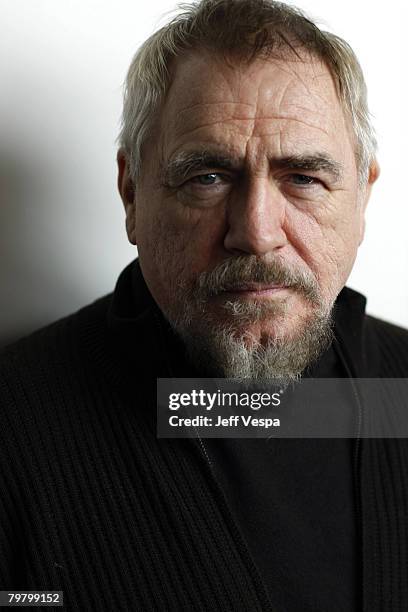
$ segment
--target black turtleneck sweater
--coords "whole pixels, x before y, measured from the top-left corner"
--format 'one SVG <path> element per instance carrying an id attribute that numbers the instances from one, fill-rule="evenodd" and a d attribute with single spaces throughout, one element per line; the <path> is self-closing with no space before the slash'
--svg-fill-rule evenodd
<path id="1" fill-rule="evenodd" d="M 362 440 L 357 443 L 355 467 L 356 479 L 356 536 L 352 535 L 352 511 L 347 453 L 333 453 L 333 464 L 320 471 L 322 454 L 313 457 L 315 447 L 292 454 L 274 449 L 271 459 L 279 468 L 273 486 L 281 486 L 279 505 L 273 497 L 263 500 L 268 511 L 262 516 L 262 501 L 256 493 L 265 489 L 265 476 L 251 478 L 251 491 L 244 470 L 252 471 L 245 452 L 236 483 L 223 483 L 221 474 L 216 478 L 198 441 L 156 439 L 156 377 L 172 376 L 169 366 L 177 351 L 170 355 L 160 322 L 160 314 L 147 289 L 137 263 L 132 263 L 121 275 L 114 293 L 22 340 L 2 352 L 0 366 L 0 590 L 63 590 L 65 610 L 130 611 L 220 610 L 246 612 L 272 611 L 291 605 L 291 612 L 309 605 L 326 605 L 323 594 L 333 583 L 333 576 L 324 572 L 325 555 L 339 554 L 337 567 L 344 569 L 344 579 L 338 578 L 350 595 L 355 588 L 366 612 L 401 612 L 408 609 L 408 450 L 406 440 Z M 342 365 L 349 376 L 378 377 L 406 377 L 408 372 L 408 332 L 364 315 L 364 298 L 345 288 L 338 298 L 335 325 Z M 309 560 L 312 542 L 316 545 L 316 567 L 310 568 L 309 577 L 323 567 L 319 584 L 304 585 L 306 563 L 297 563 L 296 548 Z M 266 542 L 281 525 L 295 541 L 293 549 L 276 537 L 273 548 L 260 544 L 263 534 L 253 535 L 267 518 Z M 296 490 L 281 481 L 284 470 L 292 481 L 302 469 L 299 459 L 307 453 L 309 472 Z M 344 543 L 329 517 L 340 503 L 344 491 L 344 515 L 337 528 L 348 534 Z M 354 568 L 346 567 L 350 558 L 356 559 L 358 582 L 353 587 Z M 325 496 L 326 486 L 315 483 L 321 478 L 338 489 Z M 349 596 L 334 585 L 333 602 Z M 242 514 L 252 512 L 253 522 L 243 529 Z M 312 507 L 299 514 L 297 506 L 312 499 Z M 232 500 L 230 491 L 242 492 L 241 503 Z M 254 465 L 266 458 L 256 456 L 256 447 L 251 461 Z M 345 477 L 342 482 L 332 480 L 340 471 Z M 336 562 L 330 557 L 327 565 L 334 569 Z M 287 598 L 289 589 L 293 589 L 291 604 Z M 358 553 L 353 556 L 353 539 Z M 257 507 L 247 507 L 253 499 Z"/>
<path id="2" fill-rule="evenodd" d="M 280 439 L 275 437 L 263 439 L 207 439 L 203 441 L 222 487 L 226 494 L 250 550 L 265 580 L 275 612 L 290 612 L 296 610 L 304 612 L 352 612 L 360 609 L 358 585 L 359 581 L 360 553 L 357 543 L 357 521 L 354 494 L 353 459 L 355 451 L 355 439 Z M 332 348 L 322 358 L 313 370 L 314 377 L 342 378 L 344 373 Z"/>
<path id="3" fill-rule="evenodd" d="M 299 439 L 257 438 L 253 439 L 209 438 L 202 441 L 215 475 L 235 518 L 250 552 L 265 582 L 274 612 L 353 612 L 359 609 L 360 594 L 358 588 L 360 561 L 357 540 L 357 525 L 354 476 L 355 440 L 345 439 Z M 200 373 L 189 363 L 182 346 L 168 324 L 160 316 L 159 323 L 162 330 L 167 352 L 177 356 L 177 363 L 172 366 L 174 376 L 200 378 Z M 332 345 L 305 375 L 310 378 L 344 378 L 348 374 Z M 349 413 L 344 417 L 352 422 L 356 420 L 357 407 L 351 403 Z"/>

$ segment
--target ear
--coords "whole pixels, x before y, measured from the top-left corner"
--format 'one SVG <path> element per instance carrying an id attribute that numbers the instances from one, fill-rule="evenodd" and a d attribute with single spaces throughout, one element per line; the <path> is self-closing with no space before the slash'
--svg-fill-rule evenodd
<path id="1" fill-rule="evenodd" d="M 365 213 L 366 209 L 371 193 L 372 187 L 375 182 L 378 178 L 380 174 L 380 168 L 377 160 L 375 158 L 370 165 L 367 183 L 362 189 L 364 192 L 362 195 L 361 210 L 360 237 L 359 244 L 360 246 L 364 238 L 365 230 Z"/>
<path id="2" fill-rule="evenodd" d="M 137 244 L 136 237 L 136 212 L 135 189 L 133 181 L 130 176 L 129 165 L 126 153 L 123 149 L 119 149 L 117 154 L 118 174 L 118 178 L 117 182 L 120 195 L 125 209 L 126 217 L 126 229 L 129 241 L 135 245 Z"/>

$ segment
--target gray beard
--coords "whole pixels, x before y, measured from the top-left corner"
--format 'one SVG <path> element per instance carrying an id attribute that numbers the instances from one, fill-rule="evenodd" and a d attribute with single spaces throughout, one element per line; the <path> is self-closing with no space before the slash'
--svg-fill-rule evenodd
<path id="1" fill-rule="evenodd" d="M 169 322 L 183 341 L 190 361 L 203 376 L 232 379 L 242 382 L 249 381 L 258 382 L 275 380 L 283 385 L 298 380 L 305 369 L 317 360 L 330 345 L 333 337 L 331 310 L 320 300 L 317 285 L 313 277 L 289 271 L 278 261 L 267 264 L 252 257 L 230 259 L 212 272 L 201 275 L 195 286 L 188 291 L 183 291 L 184 308 L 173 314 Z M 275 333 L 273 337 L 256 338 L 247 330 L 250 323 L 265 321 L 270 318 L 290 317 L 294 314 L 288 311 L 286 302 L 276 301 L 272 302 L 235 300 L 222 302 L 219 308 L 221 314 L 216 315 L 208 307 L 209 300 L 237 283 L 250 279 L 267 282 L 276 279 L 300 292 L 311 306 L 309 315 L 299 322 L 297 330 L 290 339 Z"/>
<path id="2" fill-rule="evenodd" d="M 204 325 L 189 327 L 177 325 L 175 329 L 184 342 L 188 357 L 198 371 L 205 376 L 236 379 L 239 383 L 249 379 L 257 382 L 277 380 L 284 385 L 298 380 L 305 369 L 317 360 L 330 345 L 332 340 L 331 319 L 330 315 L 317 315 L 306 323 L 300 333 L 290 340 L 282 338 L 269 338 L 265 343 L 255 342 L 245 334 L 239 336 L 232 326 L 212 325 Z"/>

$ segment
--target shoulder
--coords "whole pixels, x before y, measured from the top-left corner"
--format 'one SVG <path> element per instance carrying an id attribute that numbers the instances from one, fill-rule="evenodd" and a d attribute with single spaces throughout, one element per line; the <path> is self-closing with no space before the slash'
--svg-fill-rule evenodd
<path id="1" fill-rule="evenodd" d="M 349 358 L 357 364 L 357 370 L 362 377 L 385 378 L 408 377 L 408 330 L 366 313 L 366 298 L 360 293 L 348 287 L 344 287 L 340 293 L 336 304 L 335 321 L 338 332 L 348 350 Z"/>
<path id="2" fill-rule="evenodd" d="M 368 357 L 373 354 L 377 353 L 381 375 L 385 377 L 408 377 L 408 330 L 396 325 L 370 315 L 366 315 L 364 322 L 364 339 L 365 351 Z"/>
<path id="3" fill-rule="evenodd" d="M 396 350 L 401 349 L 404 351 L 408 351 L 408 329 L 404 328 L 370 315 L 365 315 L 365 327 L 367 331 L 377 338 L 378 342 L 383 343 L 388 346 L 393 346 Z"/>
<path id="4" fill-rule="evenodd" d="M 32 413 L 53 419 L 59 408 L 63 412 L 67 397 L 75 397 L 79 384 L 88 388 L 94 377 L 91 373 L 93 360 L 92 353 L 99 351 L 98 346 L 103 345 L 106 334 L 106 315 L 111 299 L 108 295 L 72 314 L 42 328 L 2 349 L 0 353 L 0 409 L 4 420 L 20 418 L 22 422 L 28 422 Z"/>
<path id="5" fill-rule="evenodd" d="M 81 344 L 85 341 L 86 334 L 92 329 L 96 335 L 101 335 L 106 324 L 106 316 L 112 298 L 112 293 L 99 299 L 74 313 L 60 319 L 4 347 L 0 352 L 0 374 L 14 371 L 17 375 L 45 365 L 52 368 L 70 362 L 74 362 Z"/>

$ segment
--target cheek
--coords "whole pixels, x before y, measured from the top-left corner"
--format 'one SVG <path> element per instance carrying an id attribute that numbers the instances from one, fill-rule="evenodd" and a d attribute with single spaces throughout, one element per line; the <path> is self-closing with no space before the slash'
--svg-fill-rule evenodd
<path id="1" fill-rule="evenodd" d="M 140 217 L 138 249 L 140 259 L 144 270 L 148 270 L 150 283 L 158 287 L 171 287 L 175 279 L 184 277 L 185 271 L 183 263 L 187 257 L 186 252 L 188 248 L 188 239 L 187 234 L 171 224 L 163 215 L 157 214 L 148 214 Z"/>
<path id="2" fill-rule="evenodd" d="M 331 297 L 343 287 L 349 275 L 356 256 L 359 239 L 359 222 L 357 214 L 308 214 L 303 211 L 295 210 L 288 215 L 286 232 L 289 240 L 297 255 L 312 271 L 316 275 L 322 290 L 326 295 Z"/>
<path id="3" fill-rule="evenodd" d="M 222 230 L 219 222 L 222 216 L 219 212 L 206 210 L 202 211 L 193 210 L 170 201 L 162 203 L 156 209 L 141 210 L 138 220 L 138 233 L 140 237 L 138 244 L 139 255 L 144 271 L 148 269 L 151 282 L 160 292 L 172 290 L 182 282 L 188 282 L 202 271 L 210 269 L 215 264 Z"/>

